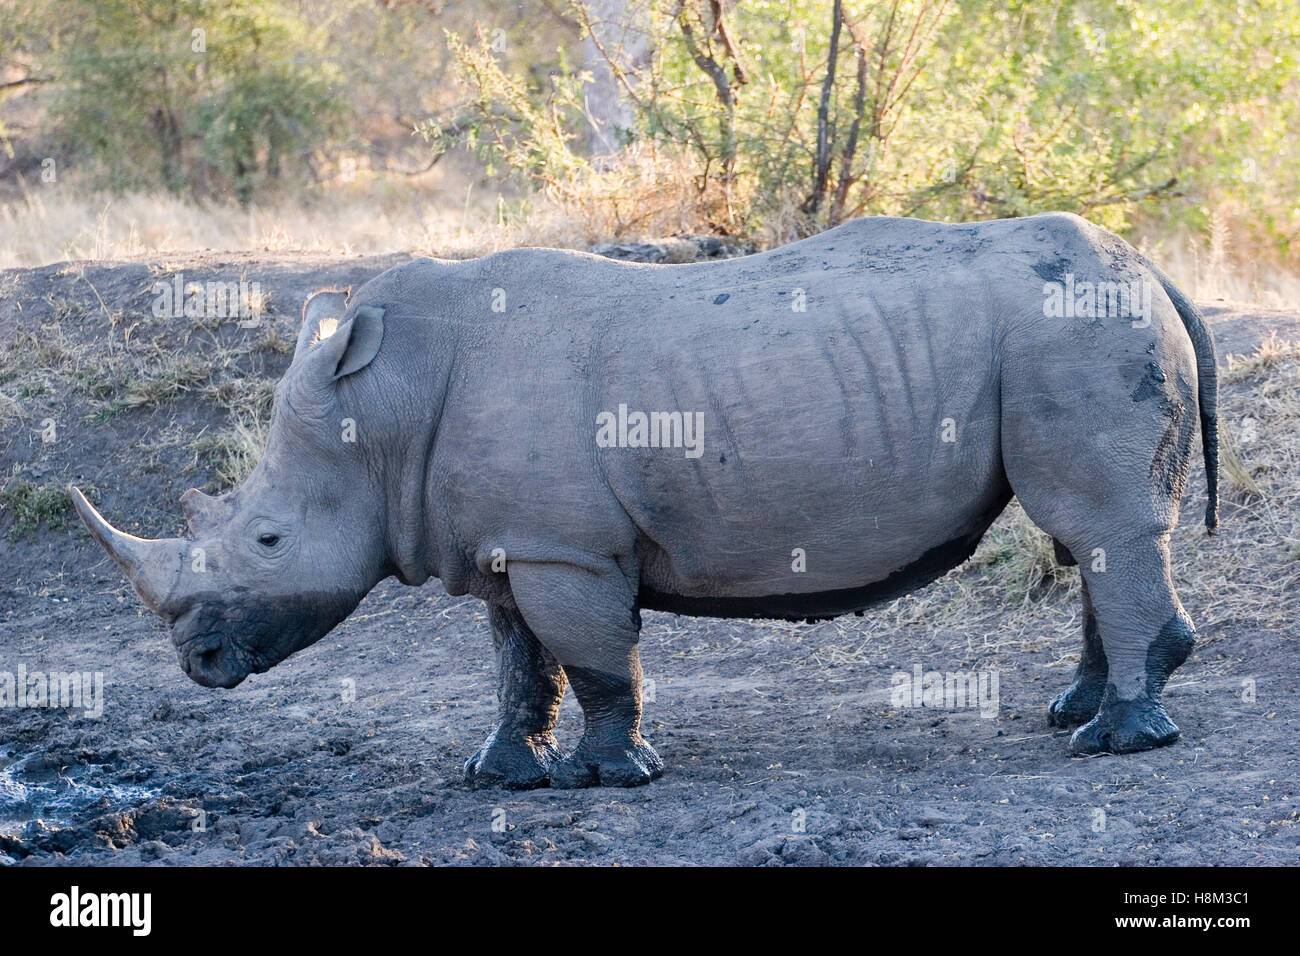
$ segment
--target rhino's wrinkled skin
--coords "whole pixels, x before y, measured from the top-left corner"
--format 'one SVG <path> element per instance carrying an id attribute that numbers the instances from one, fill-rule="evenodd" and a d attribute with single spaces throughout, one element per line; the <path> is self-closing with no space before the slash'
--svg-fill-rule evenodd
<path id="1" fill-rule="evenodd" d="M 1159 698 L 1168 676 L 1188 655 L 1195 633 L 1171 585 L 1168 547 L 1199 426 L 1204 436 L 1214 525 L 1216 388 L 1213 344 L 1199 314 L 1163 274 L 1116 237 L 1073 216 L 1055 214 L 963 226 L 894 219 L 862 219 L 779 250 L 726 262 L 679 266 L 632 265 L 569 252 L 518 249 L 467 262 L 420 260 L 383 273 L 353 293 L 322 292 L 309 299 L 293 363 L 277 389 L 267 454 L 241 489 L 214 500 L 192 490 L 183 497 L 191 538 L 144 542 L 111 529 L 78 494 L 78 509 L 151 608 L 169 623 L 186 672 L 202 684 L 230 687 L 319 639 L 388 574 L 415 585 L 437 575 L 451 595 L 470 593 L 487 602 L 499 660 L 500 721 L 465 770 L 472 780 L 517 786 L 645 783 L 663 770 L 640 730 L 639 610 L 648 607 L 695 615 L 822 617 L 858 610 L 924 585 L 966 559 L 1013 494 L 1083 574 L 1085 649 L 1073 685 L 1050 705 L 1052 724 L 1082 724 L 1070 741 L 1074 754 L 1143 750 L 1177 738 Z M 1148 284 L 1151 310 L 1143 319 L 1046 316 L 1045 284 L 1085 281 Z M 697 415 L 699 447 L 636 447 L 636 412 Z M 585 735 L 565 758 L 551 734 L 567 683 L 584 709 Z"/>

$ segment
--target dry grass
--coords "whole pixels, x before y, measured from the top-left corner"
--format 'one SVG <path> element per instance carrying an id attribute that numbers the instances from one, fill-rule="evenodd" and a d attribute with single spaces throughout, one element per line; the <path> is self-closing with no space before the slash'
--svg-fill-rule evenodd
<path id="1" fill-rule="evenodd" d="M 1277 309 L 1295 309 L 1300 301 L 1300 277 L 1279 266 L 1269 250 L 1259 249 L 1236 240 L 1236 232 L 1225 213 L 1212 214 L 1207 234 L 1201 235 L 1165 230 L 1144 230 L 1133 240 L 1135 246 L 1164 269 L 1193 300 L 1200 302 L 1216 301 L 1246 303 Z"/>
<path id="2" fill-rule="evenodd" d="M 4 427 L 16 422 L 26 420 L 28 414 L 17 396 L 11 395 L 0 385 L 0 427 Z"/>
<path id="3" fill-rule="evenodd" d="M 10 423 L 23 422 L 27 442 L 42 441 L 35 424 L 49 422 L 58 429 L 58 450 L 94 432 L 100 424 L 126 410 L 164 407 L 184 396 L 228 413 L 231 424 L 213 436 L 197 439 L 173 418 L 154 433 L 156 441 L 134 444 L 131 457 L 137 475 L 169 468 L 161 463 L 189 450 L 215 477 L 210 490 L 222 490 L 242 482 L 262 453 L 275 382 L 264 369 L 265 353 L 293 347 L 273 317 L 266 322 L 260 335 L 226 345 L 207 332 L 189 330 L 205 340 L 197 349 L 187 335 L 171 335 L 167 324 L 135 313 L 113 319 L 119 334 L 84 334 L 103 325 L 93 304 L 88 311 L 51 300 L 53 320 L 18 332 L 0 351 L 0 421 L 16 438 L 21 431 Z M 19 465 L 0 491 L 0 511 L 12 514 L 15 535 L 42 527 L 59 528 L 68 499 L 60 493 L 64 482 L 39 478 L 50 464 L 23 477 Z"/>
<path id="4" fill-rule="evenodd" d="M 494 230 L 477 238 L 492 243 L 494 249 L 527 246 L 586 248 L 600 241 L 670 236 L 679 234 L 726 231 L 736 218 L 725 197 L 712 192 L 702 193 L 697 185 L 704 177 L 704 170 L 693 157 L 673 155 L 646 145 L 629 149 L 613 167 L 589 172 L 572 182 L 547 188 L 520 218 L 499 220 Z"/>
<path id="5" fill-rule="evenodd" d="M 89 400 L 95 418 L 101 420 L 129 408 L 157 406 L 188 392 L 240 415 L 263 415 L 269 411 L 274 384 L 263 376 L 243 369 L 240 360 L 250 352 L 264 350 L 286 353 L 292 351 L 294 341 L 273 321 L 264 321 L 259 338 L 238 348 L 205 343 L 201 349 L 192 347 L 190 337 L 203 334 L 205 326 L 200 320 L 187 327 L 185 336 L 145 335 L 139 328 L 157 324 L 150 316 L 131 315 L 131 328 L 120 335 L 76 341 L 64 329 L 84 325 L 88 306 L 56 300 L 50 302 L 55 319 L 36 328 L 20 328 L 0 352 L 0 423 L 31 418 L 30 400 L 44 396 L 81 396 Z M 119 315 L 110 324 L 115 327 L 123 324 Z"/>
<path id="6" fill-rule="evenodd" d="M 195 454 L 195 468 L 205 461 L 211 465 L 215 480 L 205 491 L 209 493 L 220 493 L 236 487 L 244 481 L 253 470 L 265 450 L 269 425 L 267 416 L 248 415 L 235 418 L 229 427 L 215 433 L 201 435 L 190 445 Z"/>
<path id="7" fill-rule="evenodd" d="M 1245 381 L 1277 366 L 1283 366 L 1283 371 L 1287 371 L 1286 366 L 1300 362 L 1300 343 L 1280 339 L 1275 329 L 1266 340 L 1250 355 L 1245 356 L 1231 355 L 1226 356 L 1227 372 L 1220 380 L 1225 383 L 1235 383 Z"/>
<path id="8" fill-rule="evenodd" d="M 306 251 L 342 255 L 357 255 L 434 247 L 439 237 L 462 231 L 465 214 L 459 203 L 448 203 L 446 197 L 415 189 L 392 191 L 374 187 L 339 188 L 316 198 L 243 208 L 235 204 L 201 204 L 164 194 L 111 196 L 87 192 L 67 183 L 29 189 L 20 199 L 0 204 L 0 268 L 30 267 L 74 259 L 116 260 L 208 250 L 267 252 Z"/>
<path id="9" fill-rule="evenodd" d="M 1063 567 L 1056 562 L 1051 538 L 1035 526 L 1018 502 L 1014 500 L 1001 518 L 987 534 L 971 561 L 973 567 L 984 569 L 989 578 L 1000 585 L 1008 601 L 1023 603 L 1032 599 L 1044 590 L 1060 586 L 1072 594 L 1078 583 L 1077 572 Z"/>
<path id="10" fill-rule="evenodd" d="M 1258 479 L 1265 473 L 1278 467 L 1277 463 L 1269 464 L 1269 458 L 1290 451 L 1291 443 L 1283 442 L 1275 447 L 1262 445 L 1262 423 L 1269 418 L 1286 420 L 1296 409 L 1278 406 L 1300 401 L 1294 389 L 1278 388 L 1277 382 L 1295 384 L 1296 369 L 1300 367 L 1300 344 L 1280 339 L 1275 332 L 1249 356 L 1227 355 L 1227 370 L 1222 377 L 1223 384 L 1252 383 L 1250 399 L 1241 413 L 1234 416 L 1221 415 L 1221 463 L 1228 491 L 1244 501 L 1264 499 L 1265 491 Z"/>
<path id="11" fill-rule="evenodd" d="M 744 186 L 738 183 L 733 197 L 699 189 L 704 171 L 693 157 L 644 145 L 630 149 L 615 166 L 588 171 L 521 200 L 441 166 L 424 177 L 333 182 L 308 193 L 245 208 L 232 204 L 203 204 L 162 194 L 109 197 L 80 188 L 74 181 L 24 187 L 20 197 L 0 204 L 0 268 L 32 267 L 70 259 L 124 259 L 210 250 L 241 252 L 308 252 L 344 256 L 405 252 L 463 259 L 521 245 L 585 249 L 599 241 L 656 238 L 687 233 L 731 233 L 741 218 Z M 1214 210 L 1204 234 L 1170 230 L 1161 222 L 1141 220 L 1132 241 L 1167 270 L 1195 300 L 1247 302 L 1274 308 L 1293 308 L 1300 299 L 1300 278 L 1277 265 L 1276 254 L 1251 236 L 1246 215 L 1225 207 Z M 795 196 L 774 204 L 755 239 L 762 249 L 801 239 L 807 227 Z"/>
<path id="12" fill-rule="evenodd" d="M 67 377 L 75 373 L 79 365 L 75 349 L 66 337 L 60 324 L 56 321 L 34 329 L 19 329 L 8 345 L 0 354 L 0 427 L 32 418 L 32 413 L 28 406 L 36 399 L 56 393 Z"/>
<path id="13" fill-rule="evenodd" d="M 19 199 L 0 203 L 0 268 L 33 267 L 70 259 L 118 260 L 208 250 L 282 253 L 301 251 L 347 256 L 408 251 L 459 259 L 523 245 L 584 249 L 598 241 L 705 231 L 729 218 L 723 198 L 701 195 L 696 184 L 702 172 L 690 159 L 677 160 L 651 148 L 632 149 L 616 167 L 595 171 L 546 189 L 520 206 L 492 190 L 470 184 L 451 186 L 438 177 L 400 183 L 378 180 L 324 187 L 316 194 L 245 208 L 232 204 L 201 204 L 164 194 L 109 196 L 86 191 L 69 182 L 27 188 Z"/>
<path id="14" fill-rule="evenodd" d="M 1223 478 L 1223 492 L 1242 501 L 1262 498 L 1263 491 L 1255 480 L 1253 471 L 1244 458 L 1236 433 L 1232 428 L 1225 428 L 1220 431 L 1220 467 Z"/>

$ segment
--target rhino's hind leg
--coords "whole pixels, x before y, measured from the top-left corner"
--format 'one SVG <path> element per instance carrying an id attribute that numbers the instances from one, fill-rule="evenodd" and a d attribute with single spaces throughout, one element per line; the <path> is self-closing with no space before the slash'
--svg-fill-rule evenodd
<path id="1" fill-rule="evenodd" d="M 465 779 L 473 786 L 503 786 L 513 789 L 528 789 L 546 785 L 560 754 L 552 733 L 566 686 L 566 674 L 548 650 L 537 640 L 517 610 L 491 605 L 488 610 L 497 655 L 499 715 L 497 723 L 482 746 L 465 764 Z"/>
<path id="2" fill-rule="evenodd" d="M 550 777 L 552 787 L 633 786 L 648 783 L 662 774 L 663 762 L 640 732 L 642 675 L 637 644 L 640 624 L 633 590 L 616 568 L 603 575 L 568 565 L 515 564 L 510 573 L 512 590 L 522 613 L 540 639 L 562 663 L 584 713 L 584 734 L 577 747 L 556 765 Z"/>
<path id="3" fill-rule="evenodd" d="M 1107 572 L 1086 572 L 1109 675 L 1096 716 L 1073 733 L 1069 751 L 1076 755 L 1135 752 L 1173 743 L 1181 733 L 1164 709 L 1161 695 L 1171 673 L 1188 657 L 1195 640 L 1194 630 L 1172 587 L 1167 541 L 1163 538 L 1139 541 L 1114 549 Z"/>
<path id="4" fill-rule="evenodd" d="M 1086 723 L 1092 720 L 1098 712 L 1108 679 L 1108 666 L 1089 592 L 1087 581 L 1082 581 L 1083 640 L 1081 658 L 1070 687 L 1053 700 L 1049 707 L 1048 721 L 1051 725 L 1064 728 Z"/>
<path id="5" fill-rule="evenodd" d="M 1185 325 L 1168 299 L 1158 297 L 1144 323 L 1098 318 L 1086 321 L 1028 318 L 1018 327 L 1024 335 L 1007 337 L 1001 385 L 1002 462 L 1009 481 L 1029 517 L 1079 563 L 1101 648 L 1085 646 L 1076 686 L 1053 706 L 1052 722 L 1067 723 L 1092 707 L 1104 658 L 1106 674 L 1095 714 L 1071 735 L 1070 752 L 1080 755 L 1141 751 L 1173 742 L 1180 735 L 1160 699 L 1171 672 L 1187 658 L 1194 640 L 1194 630 L 1173 589 L 1168 546 L 1191 464 L 1198 423 L 1198 359 Z M 1103 254 L 1095 267 L 1108 269 Z"/>

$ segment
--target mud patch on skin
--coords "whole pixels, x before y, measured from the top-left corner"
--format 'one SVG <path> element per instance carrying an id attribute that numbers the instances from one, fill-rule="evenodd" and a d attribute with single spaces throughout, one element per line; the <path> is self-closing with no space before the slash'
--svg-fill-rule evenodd
<path id="1" fill-rule="evenodd" d="M 1162 694 L 1171 674 L 1188 658 L 1195 642 L 1195 630 L 1184 614 L 1174 614 L 1162 627 L 1147 651 L 1145 692 L 1132 700 L 1119 699 L 1115 685 L 1107 681 L 1097 716 L 1078 730 L 1071 738 L 1071 752 L 1076 755 L 1091 755 L 1101 753 L 1125 753 L 1173 744 L 1181 733 L 1164 708 Z"/>
<path id="2" fill-rule="evenodd" d="M 1070 686 L 1049 705 L 1048 724 L 1064 728 L 1086 723 L 1096 716 L 1108 682 L 1109 668 L 1101 642 L 1097 620 L 1085 582 L 1083 589 L 1084 634 L 1080 662 Z"/>
<path id="3" fill-rule="evenodd" d="M 1176 383 L 1170 381 L 1167 373 L 1157 361 L 1147 363 L 1142 378 L 1129 397 L 1134 404 L 1141 404 L 1155 398 L 1167 424 L 1154 452 L 1149 472 L 1154 487 L 1159 488 L 1165 498 L 1181 499 L 1190 473 L 1192 450 L 1199 421 L 1189 411 L 1190 407 L 1183 398 L 1194 401 L 1194 390 L 1179 373 Z"/>
<path id="4" fill-rule="evenodd" d="M 1148 696 L 1156 697 L 1161 693 L 1173 671 L 1184 663 L 1195 645 L 1196 633 L 1191 621 L 1184 614 L 1175 614 L 1164 624 L 1159 633 L 1148 649 L 1146 663 Z"/>
<path id="5" fill-rule="evenodd" d="M 1145 276 L 1143 257 L 1124 240 L 1102 229 L 1094 229 L 1090 238 L 1103 254 L 1103 263 L 1122 278 L 1130 282 L 1143 280 Z"/>
<path id="6" fill-rule="evenodd" d="M 1149 473 L 1151 478 L 1162 490 L 1166 498 L 1182 499 L 1190 471 L 1193 444 L 1197 426 L 1197 422 L 1183 403 L 1169 403 L 1166 412 L 1169 423 L 1155 451 Z"/>
<path id="7" fill-rule="evenodd" d="M 1098 714 L 1088 723 L 1078 729 L 1071 737 L 1070 751 L 1073 756 L 1094 756 L 1100 754 L 1129 754 L 1167 746 L 1177 741 L 1180 735 L 1179 728 L 1171 721 L 1159 698 L 1143 695 L 1131 700 L 1119 699 L 1114 683 L 1107 683 Z"/>
<path id="8" fill-rule="evenodd" d="M 1046 282 L 1059 283 L 1065 283 L 1067 274 L 1073 269 L 1070 261 L 1058 255 L 1055 259 L 1042 259 L 1032 267 L 1034 272 Z"/>
<path id="9" fill-rule="evenodd" d="M 1147 364 L 1143 378 L 1130 396 L 1132 402 L 1139 403 L 1152 398 L 1158 398 L 1168 400 L 1166 383 L 1168 378 L 1162 367 L 1157 362 L 1153 361 Z"/>

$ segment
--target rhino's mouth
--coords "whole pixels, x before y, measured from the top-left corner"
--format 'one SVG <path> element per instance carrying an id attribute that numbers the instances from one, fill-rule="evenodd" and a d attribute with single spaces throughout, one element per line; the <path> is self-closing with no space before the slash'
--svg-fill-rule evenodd
<path id="1" fill-rule="evenodd" d="M 203 616 L 196 607 L 182 615 L 173 625 L 172 636 L 182 670 L 194 681 L 204 687 L 232 688 L 243 682 L 249 674 L 269 669 L 270 664 L 264 664 L 257 655 L 230 638 L 214 631 L 203 629 L 199 623 Z"/>
<path id="2" fill-rule="evenodd" d="M 205 687 L 233 688 L 251 674 L 265 672 L 297 651 L 319 640 L 347 615 L 357 602 L 338 592 L 330 592 L 234 602 L 206 593 L 172 622 L 172 641 L 178 652 L 181 667 L 191 679 Z"/>

